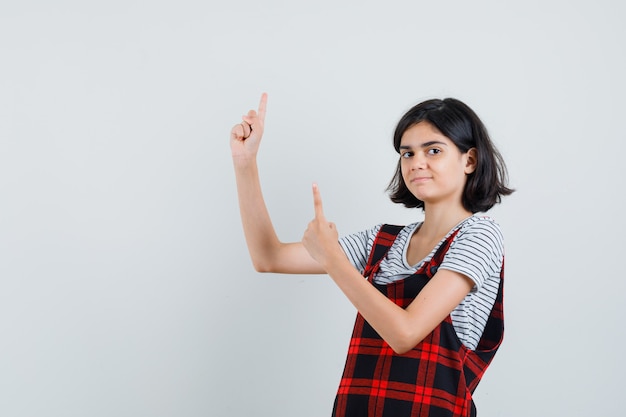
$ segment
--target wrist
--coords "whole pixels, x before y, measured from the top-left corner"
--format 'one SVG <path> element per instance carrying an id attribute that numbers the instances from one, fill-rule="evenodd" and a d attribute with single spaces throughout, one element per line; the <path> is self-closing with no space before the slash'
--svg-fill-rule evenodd
<path id="1" fill-rule="evenodd" d="M 243 171 L 257 168 L 257 162 L 256 155 L 244 156 L 236 155 L 232 156 L 234 166 L 236 170 L 243 170 Z"/>
<path id="2" fill-rule="evenodd" d="M 330 251 L 324 259 L 322 263 L 323 268 L 329 275 L 334 272 L 339 271 L 352 266 L 342 249 L 338 242 L 337 242 L 335 247 Z"/>

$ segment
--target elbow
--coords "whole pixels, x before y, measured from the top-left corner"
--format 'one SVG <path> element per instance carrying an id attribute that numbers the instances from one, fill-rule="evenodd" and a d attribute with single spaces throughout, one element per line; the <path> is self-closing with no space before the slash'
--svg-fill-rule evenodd
<path id="1" fill-rule="evenodd" d="M 277 273 L 281 272 L 280 265 L 277 259 L 271 256 L 266 255 L 264 256 L 256 256 L 251 258 L 253 266 L 256 272 L 263 273 Z"/>
<path id="2" fill-rule="evenodd" d="M 398 335 L 393 340 L 388 343 L 391 348 L 396 354 L 401 355 L 405 354 L 411 351 L 423 339 L 417 335 L 413 333 L 404 333 Z"/>
<path id="3" fill-rule="evenodd" d="M 394 353 L 398 355 L 402 355 L 407 353 L 412 350 L 415 346 L 415 345 L 396 343 L 398 344 L 391 345 L 390 343 L 390 346 L 394 352 Z"/>
<path id="4" fill-rule="evenodd" d="M 265 247 L 253 249 L 249 247 L 250 258 L 255 271 L 261 273 L 273 273 L 280 272 L 279 267 L 280 263 L 279 250 L 275 245 L 266 245 Z"/>
<path id="5" fill-rule="evenodd" d="M 254 260 L 253 261 L 253 266 L 256 272 L 263 273 L 267 273 L 274 272 L 274 271 L 270 263 L 266 261 Z"/>

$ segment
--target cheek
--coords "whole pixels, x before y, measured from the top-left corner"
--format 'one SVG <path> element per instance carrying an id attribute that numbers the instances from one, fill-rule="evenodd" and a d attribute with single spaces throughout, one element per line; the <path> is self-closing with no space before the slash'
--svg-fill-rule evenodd
<path id="1" fill-rule="evenodd" d="M 467 175 L 464 170 L 460 170 L 458 173 L 458 183 L 461 187 L 465 187 L 465 185 L 467 181 Z"/>
<path id="2" fill-rule="evenodd" d="M 406 178 L 410 171 L 410 170 L 408 165 L 409 164 L 401 160 L 400 165 L 400 171 L 402 175 L 402 177 L 405 181 L 406 183 Z"/>

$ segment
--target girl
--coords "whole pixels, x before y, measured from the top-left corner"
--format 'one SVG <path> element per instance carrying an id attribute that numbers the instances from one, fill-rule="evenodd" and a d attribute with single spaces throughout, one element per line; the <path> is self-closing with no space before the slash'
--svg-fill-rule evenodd
<path id="1" fill-rule="evenodd" d="M 401 118 L 394 133 L 394 147 L 400 156 L 395 175 L 388 188 L 392 201 L 423 210 L 425 220 L 405 226 L 378 225 L 368 230 L 339 239 L 335 225 L 325 220 L 319 188 L 313 184 L 314 218 L 307 227 L 301 242 L 282 243 L 276 235 L 261 192 L 256 157 L 264 129 L 267 95 L 263 94 L 257 111 L 251 110 L 232 128 L 230 142 L 236 177 L 240 209 L 246 241 L 255 269 L 260 272 L 328 274 L 358 310 L 345 367 L 333 408 L 335 417 L 476 416 L 472 394 L 499 346 L 503 335 L 502 293 L 503 283 L 503 239 L 498 225 L 488 217 L 475 215 L 488 209 L 514 191 L 506 186 L 506 168 L 480 120 L 469 107 L 456 99 L 430 100 L 416 105 Z"/>

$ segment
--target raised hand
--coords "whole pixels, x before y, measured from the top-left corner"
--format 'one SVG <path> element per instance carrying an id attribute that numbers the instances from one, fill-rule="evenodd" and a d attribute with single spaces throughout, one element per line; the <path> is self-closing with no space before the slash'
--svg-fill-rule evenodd
<path id="1" fill-rule="evenodd" d="M 321 196 L 318 185 L 313 183 L 313 194 L 315 217 L 309 224 L 303 236 L 302 243 L 312 257 L 322 265 L 324 266 L 331 261 L 333 254 L 344 255 L 338 242 L 338 233 L 335 224 L 327 221 L 324 214 Z"/>
<path id="2" fill-rule="evenodd" d="M 258 111 L 250 110 L 247 114 L 242 116 L 242 122 L 234 126 L 231 130 L 230 141 L 232 156 L 235 161 L 245 162 L 255 158 L 263 135 L 265 118 L 267 101 L 267 94 L 263 93 L 260 100 Z"/>

